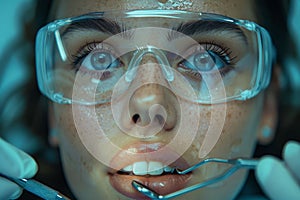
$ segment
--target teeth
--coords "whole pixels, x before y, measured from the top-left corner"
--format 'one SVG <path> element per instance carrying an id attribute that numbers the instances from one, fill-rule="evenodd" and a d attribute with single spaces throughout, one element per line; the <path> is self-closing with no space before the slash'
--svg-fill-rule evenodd
<path id="1" fill-rule="evenodd" d="M 135 162 L 133 165 L 133 173 L 136 175 L 146 175 L 147 173 L 147 166 L 148 168 L 147 163 L 146 161 L 142 161 L 140 162 Z"/>
<path id="2" fill-rule="evenodd" d="M 128 165 L 128 166 L 122 169 L 123 171 L 127 172 L 131 172 L 133 170 L 133 166 L 132 165 Z"/>
<path id="3" fill-rule="evenodd" d="M 164 170 L 163 171 L 163 167 L 162 163 L 158 162 L 149 162 L 148 165 L 148 174 L 153 175 L 158 175 L 162 174 Z"/>
<path id="4" fill-rule="evenodd" d="M 139 161 L 141 162 L 136 162 L 123 168 L 121 171 L 126 172 L 133 172 L 133 174 L 142 176 L 143 175 L 148 175 L 146 174 L 153 175 L 160 175 L 164 172 L 170 173 L 170 172 L 174 171 L 174 169 L 168 166 L 163 167 L 165 166 L 160 162 L 152 161 L 149 162 L 145 161 Z"/>

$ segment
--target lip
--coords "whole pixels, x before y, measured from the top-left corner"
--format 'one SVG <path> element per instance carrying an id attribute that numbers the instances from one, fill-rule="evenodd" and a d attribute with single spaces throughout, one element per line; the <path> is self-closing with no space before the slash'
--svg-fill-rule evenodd
<path id="1" fill-rule="evenodd" d="M 117 172 L 126 166 L 127 166 L 135 162 L 142 161 L 155 161 L 160 162 L 171 167 L 176 167 L 180 169 L 185 169 L 189 167 L 186 161 L 178 154 L 172 150 L 162 143 L 136 143 L 126 147 L 117 154 L 115 155 L 110 164 L 111 169 L 108 171 L 110 182 L 113 188 L 122 194 L 130 198 L 139 199 L 145 199 L 144 195 L 135 190 L 131 184 L 133 180 L 135 180 L 145 185 L 151 189 L 163 195 L 176 191 L 185 187 L 191 178 L 192 174 L 181 175 L 175 174 L 164 174 L 156 176 L 144 175 L 146 176 L 139 176 L 132 174 L 121 174 Z"/>

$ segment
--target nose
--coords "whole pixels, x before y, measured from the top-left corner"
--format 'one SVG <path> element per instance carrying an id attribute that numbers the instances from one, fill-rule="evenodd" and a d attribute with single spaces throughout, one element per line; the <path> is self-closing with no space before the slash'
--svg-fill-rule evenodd
<path id="1" fill-rule="evenodd" d="M 132 81 L 132 85 L 135 85 L 135 90 L 130 97 L 129 102 L 129 109 L 130 123 L 126 122 L 129 124 L 140 127 L 145 127 L 145 131 L 147 132 L 146 127 L 151 126 L 153 129 L 153 125 L 159 127 L 160 127 L 159 131 L 167 131 L 172 130 L 176 125 L 177 117 L 177 104 L 176 97 L 168 86 L 168 82 L 162 69 L 156 57 L 152 54 L 145 54 L 140 61 L 134 80 Z M 141 135 L 145 135 L 145 133 L 136 133 Z"/>
<path id="2" fill-rule="evenodd" d="M 163 86 L 158 84 L 150 84 L 144 85 L 134 92 L 133 96 L 129 99 L 129 113 L 131 117 L 131 121 L 135 124 L 139 126 L 146 126 L 154 123 L 154 122 L 165 130 L 169 130 L 173 129 L 176 123 L 177 114 L 176 111 L 176 105 L 174 101 L 174 97 L 171 91 Z"/>

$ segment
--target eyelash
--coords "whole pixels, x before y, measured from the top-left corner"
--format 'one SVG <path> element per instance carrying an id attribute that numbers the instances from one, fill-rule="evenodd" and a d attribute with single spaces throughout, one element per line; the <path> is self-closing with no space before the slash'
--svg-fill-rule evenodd
<path id="1" fill-rule="evenodd" d="M 105 45 L 101 42 L 103 41 L 94 41 L 92 42 L 88 42 L 79 49 L 75 54 L 71 56 L 71 62 L 73 67 L 77 70 L 77 67 L 81 64 L 85 57 L 91 53 L 92 51 L 97 50 L 97 49 L 102 50 L 113 55 L 115 54 L 113 49 L 109 48 L 109 45 Z"/>
<path id="2" fill-rule="evenodd" d="M 213 41 L 208 41 L 210 42 L 201 42 L 200 45 L 204 46 L 205 50 L 207 51 L 211 51 L 215 53 L 228 65 L 232 65 L 236 64 L 234 62 L 237 56 L 232 56 L 232 52 L 233 53 L 229 47 L 224 47 L 223 45 L 217 44 Z M 227 59 L 228 58 L 230 59 Z"/>
<path id="3" fill-rule="evenodd" d="M 229 47 L 225 47 L 222 45 L 215 43 L 217 42 L 212 41 L 204 42 L 206 41 L 197 42 L 199 43 L 199 45 L 203 46 L 206 51 L 210 51 L 218 55 L 223 62 L 228 66 L 222 70 L 219 70 L 219 74 L 220 72 L 221 76 L 224 76 L 230 71 L 235 68 L 233 66 L 236 64 L 235 61 L 237 57 L 232 55 L 233 53 Z M 188 73 L 196 77 L 197 77 L 201 76 L 199 72 L 196 72 L 191 69 L 192 70 L 187 70 L 186 73 Z M 179 65 L 182 65 L 182 62 L 184 61 L 180 61 Z M 193 53 L 197 53 L 197 52 L 196 48 Z"/>

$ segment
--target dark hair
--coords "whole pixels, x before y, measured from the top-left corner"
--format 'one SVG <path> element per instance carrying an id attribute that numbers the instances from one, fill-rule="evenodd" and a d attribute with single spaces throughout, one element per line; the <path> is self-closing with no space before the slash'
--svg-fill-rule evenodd
<path id="1" fill-rule="evenodd" d="M 279 109 L 279 119 L 277 135 L 273 143 L 272 150 L 265 151 L 267 147 L 262 147 L 265 153 L 278 154 L 276 155 L 281 156 L 281 151 L 283 146 L 287 141 L 292 139 L 299 140 L 299 137 L 297 133 L 299 131 L 299 127 L 297 126 L 297 122 L 300 118 L 300 113 L 298 108 L 292 105 L 291 101 L 295 96 L 296 92 L 292 90 L 292 85 L 290 81 L 291 78 L 289 77 L 287 72 L 289 66 L 286 66 L 285 59 L 287 58 L 291 58 L 299 62 L 300 62 L 299 58 L 297 56 L 299 54 L 289 30 L 288 23 L 289 15 L 291 7 L 291 0 L 255 0 L 257 13 L 258 22 L 267 29 L 271 35 L 274 44 L 276 48 L 277 54 L 277 61 L 281 67 L 281 74 L 284 78 L 286 82 L 286 86 L 280 91 L 278 96 L 280 104 Z M 299 95 L 296 97 L 299 98 Z"/>
<path id="2" fill-rule="evenodd" d="M 36 3 L 35 8 L 30 7 L 29 9 L 35 9 L 35 14 L 32 19 L 28 19 L 25 15 L 32 10 L 24 10 L 24 16 L 21 16 L 20 20 L 23 25 L 22 30 L 23 34 L 20 34 L 18 38 L 11 44 L 7 47 L 5 52 L 1 55 L 0 62 L 1 66 L 0 71 L 1 70 L 0 76 L 3 75 L 7 65 L 11 59 L 15 56 L 15 49 L 19 49 L 24 50 L 25 53 L 21 59 L 26 62 L 25 66 L 27 66 L 28 76 L 28 81 L 23 84 L 21 88 L 19 86 L 12 89 L 9 93 L 3 94 L 3 102 L 0 102 L 0 120 L 5 119 L 6 114 L 5 109 L 12 99 L 19 98 L 18 101 L 13 101 L 17 103 L 21 102 L 26 105 L 23 112 L 16 116 L 15 116 L 14 120 L 10 122 L 6 121 L 6 124 L 1 123 L 0 128 L 0 137 L 4 134 L 5 129 L 15 125 L 16 123 L 21 122 L 26 125 L 32 132 L 43 133 L 47 127 L 46 122 L 47 122 L 45 114 L 46 102 L 40 94 L 38 90 L 35 75 L 35 67 L 34 52 L 35 36 L 38 29 L 45 23 L 47 18 L 47 14 L 51 1 L 42 0 L 38 0 Z M 41 113 L 41 107 L 43 111 Z M 29 48 L 25 50 L 24 48 Z"/>
<path id="3" fill-rule="evenodd" d="M 267 29 L 273 38 L 273 42 L 277 48 L 277 58 L 278 62 L 283 63 L 284 58 L 288 56 L 296 57 L 296 49 L 292 40 L 292 38 L 288 29 L 288 16 L 290 12 L 290 0 L 255 0 L 255 8 L 257 12 L 257 16 L 259 23 Z"/>
<path id="4" fill-rule="evenodd" d="M 300 71 L 300 57 L 299 59 L 300 52 L 295 43 L 288 26 L 289 15 L 291 12 L 291 0 L 255 0 L 255 4 L 257 12 L 257 16 L 259 23 L 267 29 L 271 35 L 274 44 L 276 48 L 277 54 L 277 63 L 279 63 L 281 67 L 281 86 L 282 88 L 280 98 L 280 103 L 286 106 L 293 106 L 299 107 L 299 103 L 300 95 L 294 89 L 293 77 L 290 77 L 290 67 L 287 63 L 287 59 L 293 60 L 299 64 L 298 71 Z M 295 99 L 297 99 L 295 103 Z"/>
<path id="5" fill-rule="evenodd" d="M 21 124 L 23 128 L 33 134 L 33 138 L 27 138 L 26 141 L 20 141 L 23 143 L 29 143 L 33 140 L 37 140 L 40 144 L 34 150 L 31 155 L 38 163 L 40 169 L 35 178 L 44 182 L 48 185 L 59 190 L 70 197 L 73 197 L 65 182 L 59 157 L 58 150 L 51 147 L 48 142 L 48 128 L 47 99 L 39 92 L 35 75 L 35 59 L 34 55 L 35 51 L 35 37 L 38 30 L 47 23 L 49 12 L 52 2 L 51 0 L 36 0 L 31 7 L 24 7 L 23 14 L 19 19 L 23 25 L 21 32 L 24 34 L 19 34 L 17 39 L 10 43 L 6 50 L 0 57 L 0 83 L 3 79 L 1 77 L 4 73 L 9 62 L 15 55 L 15 49 L 21 50 L 24 53 L 20 59 L 25 62 L 26 70 L 28 73 L 27 81 L 22 84 L 22 86 L 16 86 L 7 93 L 2 94 L 0 105 L 0 137 L 7 138 L 12 130 L 17 124 Z M 12 112 L 7 110 L 12 108 L 11 104 L 15 104 L 12 107 L 23 108 L 16 113 L 13 113 L 13 119 L 9 120 L 6 120 L 7 113 Z M 35 196 L 25 191 L 19 199 L 35 199 Z M 33 10 L 35 15 L 31 18 L 26 17 L 29 11 L 31 14 Z"/>

